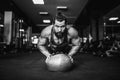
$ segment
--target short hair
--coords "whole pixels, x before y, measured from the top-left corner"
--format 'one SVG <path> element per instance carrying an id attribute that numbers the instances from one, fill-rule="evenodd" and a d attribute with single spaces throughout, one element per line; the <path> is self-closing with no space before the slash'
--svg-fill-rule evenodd
<path id="1" fill-rule="evenodd" d="M 60 12 L 58 12 L 53 21 L 55 24 L 55 20 L 57 20 L 61 22 L 65 20 L 65 24 L 67 21 L 67 19 L 65 15 Z"/>

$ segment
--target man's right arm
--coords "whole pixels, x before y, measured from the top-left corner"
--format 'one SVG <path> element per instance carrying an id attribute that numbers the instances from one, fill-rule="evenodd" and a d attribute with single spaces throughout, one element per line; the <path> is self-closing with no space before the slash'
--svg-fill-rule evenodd
<path id="1" fill-rule="evenodd" d="M 49 51 L 47 50 L 45 46 L 47 42 L 47 38 L 46 37 L 41 35 L 39 38 L 38 43 L 38 48 L 41 52 L 43 54 L 47 57 L 51 56 L 50 55 Z"/>

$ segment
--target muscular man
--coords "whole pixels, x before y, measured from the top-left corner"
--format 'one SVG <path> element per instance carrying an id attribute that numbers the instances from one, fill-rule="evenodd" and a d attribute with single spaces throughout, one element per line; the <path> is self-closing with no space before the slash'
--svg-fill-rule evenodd
<path id="1" fill-rule="evenodd" d="M 62 53 L 60 52 L 67 54 L 72 60 L 72 56 L 78 51 L 80 44 L 80 38 L 79 38 L 77 30 L 71 26 L 66 23 L 67 22 L 66 18 L 62 13 L 58 13 L 58 15 L 56 16 L 53 24 L 43 29 L 42 33 L 41 31 L 41 36 L 39 37 L 38 46 L 39 50 L 48 58 L 53 55 L 58 53 Z"/>

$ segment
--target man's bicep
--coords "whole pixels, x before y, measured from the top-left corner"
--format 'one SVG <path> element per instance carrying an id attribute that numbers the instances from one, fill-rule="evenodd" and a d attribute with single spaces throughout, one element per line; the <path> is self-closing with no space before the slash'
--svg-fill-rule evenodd
<path id="1" fill-rule="evenodd" d="M 80 46 L 80 39 L 77 35 L 76 37 L 72 38 L 72 44 L 76 46 Z"/>
<path id="2" fill-rule="evenodd" d="M 41 44 L 41 46 L 46 44 L 47 40 L 46 38 L 41 36 L 42 37 L 39 37 L 38 43 L 39 47 Z"/>

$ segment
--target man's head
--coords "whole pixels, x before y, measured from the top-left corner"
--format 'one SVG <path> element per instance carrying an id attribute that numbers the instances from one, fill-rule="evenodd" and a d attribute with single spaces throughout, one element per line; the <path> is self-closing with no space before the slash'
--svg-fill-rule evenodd
<path id="1" fill-rule="evenodd" d="M 55 35 L 59 38 L 60 38 L 65 34 L 63 34 L 65 30 L 66 26 L 66 21 L 67 23 L 66 18 L 62 13 L 58 13 L 56 17 L 55 18 L 54 25 L 54 29 Z"/>

